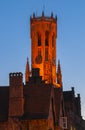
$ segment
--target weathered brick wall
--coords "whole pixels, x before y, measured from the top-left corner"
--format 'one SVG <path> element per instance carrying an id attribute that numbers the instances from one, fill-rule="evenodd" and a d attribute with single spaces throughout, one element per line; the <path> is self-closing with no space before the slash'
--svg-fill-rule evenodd
<path id="1" fill-rule="evenodd" d="M 16 119 L 9 119 L 8 122 L 0 123 L 0 130 L 20 130 L 21 127 L 22 129 L 23 130 L 27 130 L 27 129 L 31 130 L 63 130 L 58 127 L 55 127 L 56 128 L 54 129 L 54 127 L 50 127 L 49 128 L 48 122 L 49 121 L 44 119 L 38 120 L 30 120 L 20 121 Z"/>
<path id="2" fill-rule="evenodd" d="M 29 123 L 29 130 L 48 130 L 48 121 L 46 120 L 30 120 Z"/>
<path id="3" fill-rule="evenodd" d="M 0 130 L 9 130 L 8 127 L 8 123 L 4 122 L 0 122 Z"/>
<path id="4" fill-rule="evenodd" d="M 10 73 L 10 80 L 9 95 L 9 116 L 21 116 L 24 112 L 24 104 L 23 89 L 23 75 L 20 71 L 19 73 Z"/>
<path id="5" fill-rule="evenodd" d="M 55 130 L 65 130 L 59 127 L 60 126 L 55 126 Z"/>

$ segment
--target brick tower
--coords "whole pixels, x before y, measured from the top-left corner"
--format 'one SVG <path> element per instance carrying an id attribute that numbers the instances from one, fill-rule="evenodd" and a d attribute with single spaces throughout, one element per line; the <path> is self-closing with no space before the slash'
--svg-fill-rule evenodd
<path id="1" fill-rule="evenodd" d="M 45 83 L 56 83 L 56 45 L 57 29 L 57 18 L 55 18 L 54 19 L 53 14 L 52 12 L 51 17 L 48 17 L 44 16 L 44 12 L 42 12 L 42 16 L 40 17 L 35 16 L 35 14 L 32 15 L 34 16 L 30 18 L 30 24 L 31 40 L 31 50 L 32 48 L 31 54 L 32 58 L 31 56 L 32 62 L 32 68 L 40 68 L 40 75 L 43 77 L 41 78 L 47 82 Z"/>
<path id="2" fill-rule="evenodd" d="M 17 73 L 10 73 L 9 77 L 10 79 L 9 95 L 9 117 L 13 117 L 22 116 L 24 112 L 24 104 L 23 89 L 23 76 L 21 72 Z"/>

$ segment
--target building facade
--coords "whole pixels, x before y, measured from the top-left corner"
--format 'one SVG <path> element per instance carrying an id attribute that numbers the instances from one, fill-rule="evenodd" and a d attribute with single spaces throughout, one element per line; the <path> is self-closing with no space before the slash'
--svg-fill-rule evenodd
<path id="1" fill-rule="evenodd" d="M 32 64 L 31 66 L 31 70 L 30 70 L 28 58 L 27 60 L 25 74 L 25 83 L 23 83 L 23 74 L 20 72 L 14 73 L 10 73 L 9 76 L 9 86 L 1 86 L 0 89 L 0 130 L 62 130 L 66 129 L 70 130 L 81 130 L 82 126 L 79 124 L 80 129 L 77 128 L 76 125 L 78 126 L 77 122 L 75 122 L 75 127 L 72 122 L 72 128 L 70 125 L 72 121 L 71 119 L 70 121 L 70 110 L 72 110 L 76 116 L 78 122 L 78 119 L 82 119 L 81 115 L 81 111 L 80 96 L 78 95 L 77 99 L 73 94 L 71 98 L 68 93 L 69 92 L 63 92 L 62 83 L 62 76 L 60 64 L 60 61 L 58 61 L 58 65 L 56 67 L 56 49 L 57 27 L 57 18 L 53 17 L 53 12 L 50 17 L 45 16 L 43 11 L 41 17 L 35 16 L 35 14 L 34 13 L 32 17 L 30 17 L 30 21 L 31 51 L 31 60 Z M 73 103 L 73 107 L 72 109 L 72 105 Z"/>

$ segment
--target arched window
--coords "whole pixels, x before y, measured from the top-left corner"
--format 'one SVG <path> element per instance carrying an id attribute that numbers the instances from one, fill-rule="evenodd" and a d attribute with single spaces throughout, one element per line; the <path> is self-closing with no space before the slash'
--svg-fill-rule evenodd
<path id="1" fill-rule="evenodd" d="M 38 33 L 38 46 L 41 46 L 41 35 L 42 34 Z"/>
<path id="2" fill-rule="evenodd" d="M 45 33 L 45 46 L 48 46 L 49 44 L 49 32 L 47 30 Z"/>

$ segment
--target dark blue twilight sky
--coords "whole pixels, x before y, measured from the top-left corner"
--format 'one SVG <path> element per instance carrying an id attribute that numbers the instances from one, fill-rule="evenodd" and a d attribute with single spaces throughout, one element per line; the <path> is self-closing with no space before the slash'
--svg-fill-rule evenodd
<path id="1" fill-rule="evenodd" d="M 9 73 L 12 72 L 17 72 L 21 71 L 24 75 L 25 69 L 26 59 L 28 55 L 30 61 L 31 54 L 30 29 L 30 17 L 34 11 L 36 15 L 39 16 L 41 15 L 44 9 L 45 15 L 50 16 L 51 12 L 53 12 L 55 17 L 56 14 L 58 18 L 58 28 L 57 49 L 57 62 L 59 58 L 61 62 L 61 63 L 63 78 L 63 86 L 64 90 L 70 90 L 74 85 L 76 94 L 80 92 L 81 98 L 82 111 L 82 115 L 85 119 L 85 0 L 0 0 L 0 85 L 8 85 L 9 83 Z"/>

